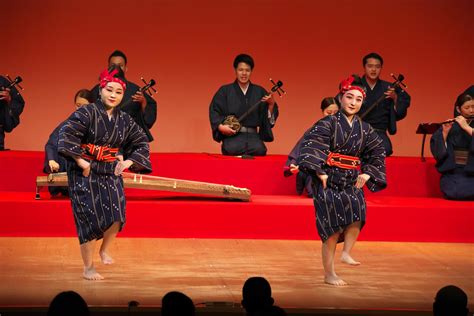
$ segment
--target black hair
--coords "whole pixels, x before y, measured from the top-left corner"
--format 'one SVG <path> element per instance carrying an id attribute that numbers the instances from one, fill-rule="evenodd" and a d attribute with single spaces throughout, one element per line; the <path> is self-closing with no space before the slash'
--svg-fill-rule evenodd
<path id="1" fill-rule="evenodd" d="M 122 57 L 124 59 L 125 63 L 126 66 L 127 62 L 127 58 L 125 54 L 121 51 L 120 50 L 116 50 L 112 52 L 108 59 L 109 64 L 111 62 L 109 61 L 113 58 L 111 57 Z"/>
<path id="2" fill-rule="evenodd" d="M 173 291 L 166 294 L 162 299 L 162 307 L 161 316 L 172 316 L 176 315 L 185 316 L 195 316 L 195 308 L 192 300 L 186 295 L 180 292 Z"/>
<path id="3" fill-rule="evenodd" d="M 463 290 L 456 286 L 452 285 L 449 285 L 442 288 L 437 292 L 433 306 L 433 315 L 438 316 L 442 316 L 446 315 L 453 316 L 463 315 L 464 316 L 468 314 L 468 310 L 467 306 L 468 298 L 466 294 Z"/>
<path id="4" fill-rule="evenodd" d="M 242 305 L 247 312 L 247 313 L 262 310 L 270 307 L 274 305 L 274 300 L 272 297 L 272 293 L 270 284 L 265 278 L 261 277 L 249 277 L 244 284 L 242 290 Z"/>
<path id="5" fill-rule="evenodd" d="M 321 110 L 323 111 L 332 104 L 336 104 L 339 108 L 340 106 L 337 101 L 334 97 L 325 97 L 321 102 Z"/>
<path id="6" fill-rule="evenodd" d="M 368 59 L 370 58 L 377 59 L 380 61 L 382 67 L 383 65 L 383 60 L 382 56 L 377 53 L 373 52 L 370 53 L 363 57 L 362 61 L 363 65 L 364 68 L 366 64 Z"/>
<path id="7" fill-rule="evenodd" d="M 237 69 L 239 63 L 243 62 L 244 63 L 250 66 L 251 70 L 253 70 L 254 66 L 254 61 L 252 57 L 250 55 L 246 54 L 238 54 L 234 60 L 233 65 L 234 69 Z"/>
<path id="8" fill-rule="evenodd" d="M 90 313 L 87 304 L 83 298 L 77 293 L 73 291 L 66 291 L 60 293 L 52 300 L 50 304 L 47 312 L 47 316 L 60 316 L 64 315 L 79 316 L 86 316 L 90 315 Z"/>
<path id="9" fill-rule="evenodd" d="M 74 99 L 74 103 L 78 97 L 84 98 L 85 99 L 91 103 L 93 102 L 93 99 L 91 91 L 87 89 L 81 89 L 75 94 Z"/>
<path id="10" fill-rule="evenodd" d="M 455 104 L 454 112 L 454 116 L 459 116 L 460 114 L 460 112 L 456 109 L 459 107 L 460 107 L 466 102 L 473 100 L 473 97 L 469 94 L 465 93 L 461 93 L 457 98 Z"/>

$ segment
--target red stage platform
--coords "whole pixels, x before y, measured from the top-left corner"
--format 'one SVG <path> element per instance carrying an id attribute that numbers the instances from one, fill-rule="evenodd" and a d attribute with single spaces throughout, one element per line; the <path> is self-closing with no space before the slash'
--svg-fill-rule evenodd
<path id="1" fill-rule="evenodd" d="M 295 195 L 295 177 L 283 178 L 283 169 L 287 156 L 276 155 L 248 160 L 212 154 L 152 154 L 154 175 L 184 179 L 227 184 L 252 189 L 252 202 L 237 202 L 201 197 L 195 197 L 148 191 L 127 191 L 127 224 L 120 236 L 129 237 L 239 238 L 244 239 L 317 239 L 313 203 L 311 199 Z M 474 202 L 449 201 L 442 198 L 439 188 L 439 177 L 435 169 L 433 160 L 423 163 L 419 158 L 391 157 L 387 159 L 388 189 L 379 193 L 367 193 L 368 221 L 360 237 L 361 240 L 380 241 L 474 242 L 474 238 L 471 232 L 474 222 Z M 2 152 L 0 156 L 0 164 L 7 167 L 0 183 L 0 236 L 76 236 L 69 199 L 50 199 L 47 191 L 43 191 L 41 200 L 35 201 L 35 176 L 41 174 L 43 154 L 39 152 Z"/>

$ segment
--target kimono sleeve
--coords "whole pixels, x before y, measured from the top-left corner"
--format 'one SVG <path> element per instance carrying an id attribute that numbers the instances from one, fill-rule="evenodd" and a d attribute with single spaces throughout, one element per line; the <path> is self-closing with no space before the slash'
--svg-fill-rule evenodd
<path id="1" fill-rule="evenodd" d="M 209 110 L 209 115 L 213 138 L 216 142 L 220 142 L 224 139 L 224 135 L 219 132 L 218 127 L 224 120 L 227 114 L 225 109 L 227 108 L 225 90 L 224 88 L 220 88 L 212 99 Z"/>
<path id="2" fill-rule="evenodd" d="M 299 157 L 297 161 L 300 170 L 310 175 L 326 174 L 323 168 L 327 160 L 330 149 L 330 145 L 331 137 L 334 133 L 333 120 L 335 123 L 335 118 L 329 116 L 322 119 L 315 124 L 304 136 Z"/>
<path id="3" fill-rule="evenodd" d="M 275 103 L 274 107 L 273 112 L 270 118 L 268 116 L 268 104 L 266 103 L 265 102 L 261 108 L 260 117 L 261 120 L 260 125 L 259 135 L 261 140 L 267 142 L 272 142 L 274 139 L 274 137 L 272 129 L 274 126 L 279 115 L 278 105 Z"/>
<path id="4" fill-rule="evenodd" d="M 370 191 L 375 192 L 379 191 L 387 187 L 386 175 L 385 160 L 386 155 L 382 140 L 373 129 L 370 125 L 367 134 L 367 141 L 364 149 L 360 157 L 361 161 L 361 172 L 369 175 L 370 177 L 366 184 Z"/>
<path id="5" fill-rule="evenodd" d="M 144 93 L 144 95 L 147 101 L 147 104 L 143 113 L 143 118 L 144 122 L 148 129 L 151 129 L 155 122 L 156 122 L 157 114 L 157 104 L 155 100 L 146 93 Z"/>
<path id="6" fill-rule="evenodd" d="M 63 125 L 59 131 L 58 146 L 58 152 L 66 156 L 75 157 L 82 155 L 83 151 L 81 147 L 82 142 L 91 124 L 91 113 L 87 110 L 87 106 L 78 109 L 73 113 Z"/>
<path id="7" fill-rule="evenodd" d="M 11 102 L 5 108 L 5 122 L 3 127 L 5 132 L 11 132 L 14 128 L 18 126 L 20 122 L 20 116 L 24 108 L 25 102 L 21 95 L 15 87 L 12 87 L 10 93 L 11 98 Z"/>
<path id="8" fill-rule="evenodd" d="M 151 173 L 152 170 L 150 158 L 150 150 L 147 136 L 141 127 L 129 116 L 129 121 L 128 125 L 127 136 L 121 149 L 123 150 L 124 155 L 124 159 L 128 159 L 134 162 L 134 163 L 130 168 L 131 171 L 136 172 L 147 173 Z"/>

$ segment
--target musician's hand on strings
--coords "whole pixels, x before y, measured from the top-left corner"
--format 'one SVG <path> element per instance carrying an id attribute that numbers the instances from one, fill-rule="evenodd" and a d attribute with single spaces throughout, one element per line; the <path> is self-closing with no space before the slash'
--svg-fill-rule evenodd
<path id="1" fill-rule="evenodd" d="M 222 124 L 221 123 L 218 127 L 219 132 L 226 136 L 232 136 L 236 134 L 236 131 L 231 128 L 230 126 Z"/>
<path id="2" fill-rule="evenodd" d="M 90 163 L 84 159 L 79 157 L 74 159 L 76 160 L 76 162 L 81 169 L 83 169 L 83 175 L 84 177 L 88 177 L 90 174 L 91 169 L 90 167 Z"/>
<path id="3" fill-rule="evenodd" d="M 389 87 L 389 88 L 385 93 L 384 91 L 385 97 L 386 99 L 390 98 L 394 100 L 395 104 L 396 103 L 397 97 L 397 93 L 396 93 L 394 88 L 393 87 Z"/>
<path id="4" fill-rule="evenodd" d="M 289 169 L 292 174 L 297 174 L 299 171 L 299 167 L 298 165 L 290 164 L 290 168 Z"/>
<path id="5" fill-rule="evenodd" d="M 7 89 L 1 90 L 0 93 L 0 100 L 6 101 L 7 104 L 10 104 L 11 100 L 10 90 L 8 87 Z"/>
<path id="6" fill-rule="evenodd" d="M 50 160 L 48 161 L 49 167 L 52 173 L 57 172 L 59 171 L 60 165 L 54 160 Z"/>
<path id="7" fill-rule="evenodd" d="M 317 174 L 317 176 L 320 180 L 322 184 L 324 190 L 325 189 L 327 188 L 327 183 L 328 175 L 326 174 Z"/>
<path id="8" fill-rule="evenodd" d="M 139 91 L 138 91 L 132 96 L 132 100 L 135 102 L 139 102 L 141 105 L 142 110 L 143 112 L 147 104 L 147 101 L 143 93 Z"/>
<path id="9" fill-rule="evenodd" d="M 114 171 L 114 173 L 116 176 L 120 176 L 123 172 L 125 170 L 129 168 L 133 165 L 133 161 L 129 160 L 124 160 L 126 161 L 118 161 L 118 162 Z"/>
<path id="10" fill-rule="evenodd" d="M 262 97 L 261 102 L 266 102 L 268 104 L 268 108 L 271 114 L 273 112 L 274 104 L 275 106 L 275 101 L 272 94 L 269 95 L 264 95 L 266 96 Z"/>
<path id="11" fill-rule="evenodd" d="M 366 183 L 370 178 L 370 175 L 363 173 L 358 176 L 356 182 L 354 186 L 359 189 L 361 189 Z"/>

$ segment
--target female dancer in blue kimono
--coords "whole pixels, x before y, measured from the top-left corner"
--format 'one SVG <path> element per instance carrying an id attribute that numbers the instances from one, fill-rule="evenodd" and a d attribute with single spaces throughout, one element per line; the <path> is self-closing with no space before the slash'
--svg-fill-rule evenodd
<path id="1" fill-rule="evenodd" d="M 313 180 L 314 203 L 316 212 L 318 234 L 323 242 L 322 249 L 322 257 L 325 274 L 324 281 L 329 284 L 339 286 L 348 284 L 335 273 L 334 264 L 335 249 L 338 242 L 344 241 L 344 246 L 341 258 L 342 262 L 351 265 L 360 265 L 351 256 L 351 251 L 366 220 L 366 206 L 363 188 L 364 184 L 372 191 L 377 191 L 386 187 L 385 166 L 385 151 L 381 140 L 370 125 L 362 121 L 356 114 L 360 109 L 365 97 L 365 91 L 360 80 L 357 76 L 352 76 L 340 83 L 340 111 L 334 115 L 330 115 L 317 122 L 305 136 L 299 158 L 299 168 L 312 176 Z"/>
<path id="2" fill-rule="evenodd" d="M 112 264 L 113 260 L 108 251 L 112 242 L 125 223 L 125 201 L 122 174 L 123 170 L 128 169 L 137 172 L 151 172 L 151 165 L 149 157 L 149 148 L 147 136 L 128 114 L 118 110 L 118 106 L 122 100 L 126 86 L 123 80 L 114 76 L 117 72 L 104 70 L 100 76 L 100 99 L 93 103 L 77 109 L 64 124 L 59 133 L 58 151 L 63 155 L 68 157 L 72 163 L 68 163 L 68 180 L 70 197 L 80 244 L 81 253 L 84 264 L 83 277 L 88 280 L 100 280 L 104 278 L 95 270 L 93 259 L 96 241 L 103 238 L 99 253 L 101 260 L 104 264 Z M 124 159 L 118 159 L 117 154 L 119 149 L 124 155 Z"/>
<path id="3" fill-rule="evenodd" d="M 455 119 L 442 125 L 433 135 L 431 139 L 431 150 L 433 155 L 436 160 L 436 166 L 441 175 L 440 186 L 443 193 L 447 199 L 460 200 L 474 200 L 474 143 L 473 139 L 474 117 L 474 97 L 466 93 L 462 93 L 456 100 L 454 113 Z"/>

